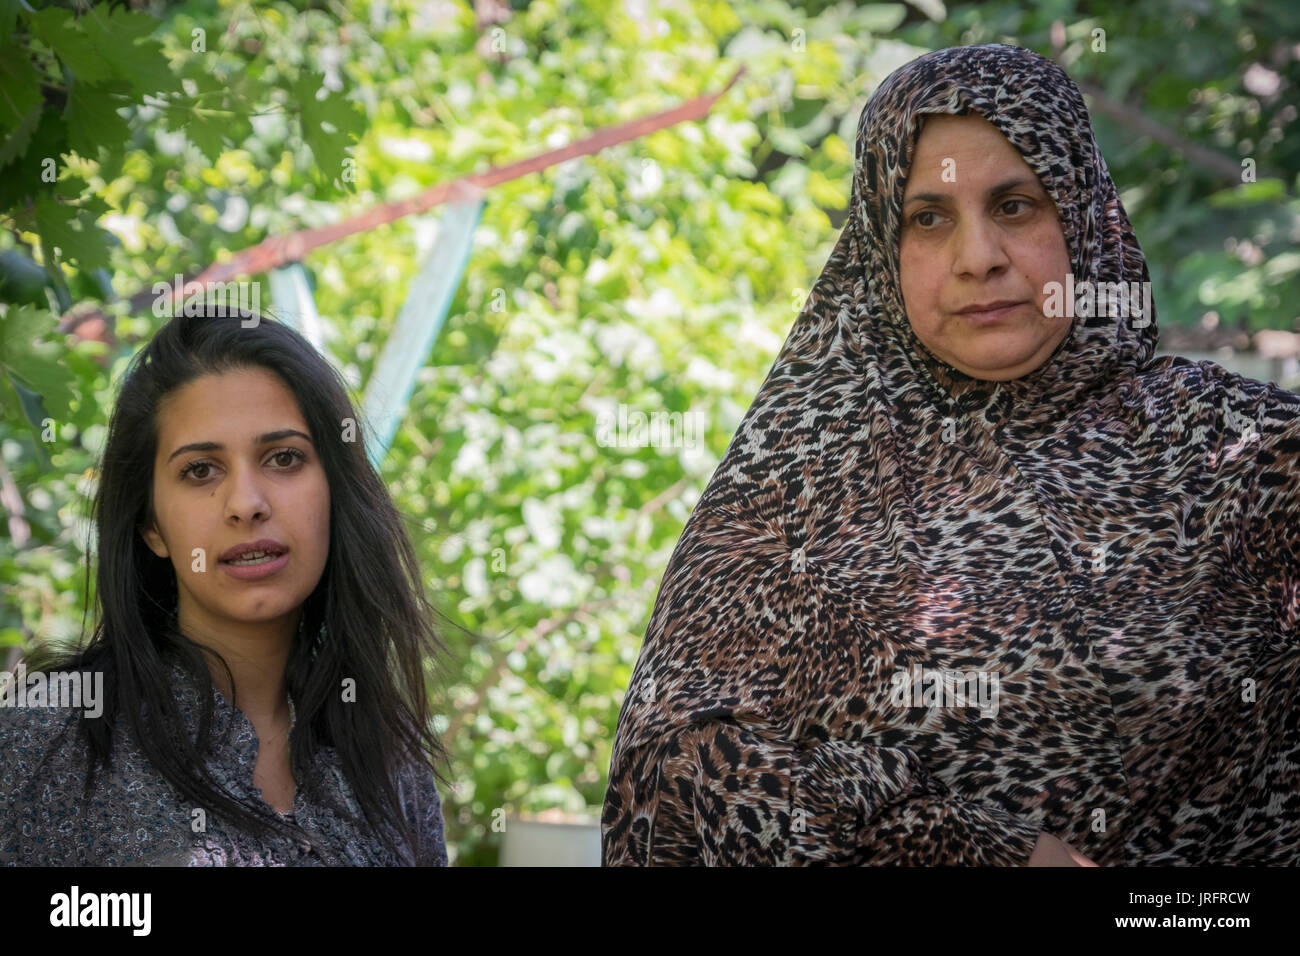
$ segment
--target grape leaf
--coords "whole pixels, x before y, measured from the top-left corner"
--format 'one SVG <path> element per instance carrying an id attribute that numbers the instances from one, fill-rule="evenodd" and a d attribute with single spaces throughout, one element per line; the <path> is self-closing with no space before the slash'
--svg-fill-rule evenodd
<path id="1" fill-rule="evenodd" d="M 206 158 L 215 165 L 224 151 L 226 134 L 229 123 L 226 116 L 201 110 L 195 109 L 190 115 L 184 126 L 186 135 L 195 146 L 199 148 Z"/>
<path id="2" fill-rule="evenodd" d="M 101 87 L 89 86 L 82 82 L 73 82 L 64 116 L 68 126 L 68 145 L 80 155 L 90 158 L 96 157 L 100 146 L 110 150 L 122 150 L 129 136 L 129 129 L 126 121 L 116 112 L 123 100 Z"/>
<path id="3" fill-rule="evenodd" d="M 54 333 L 55 319 L 51 312 L 29 305 L 9 308 L 0 324 L 0 364 L 14 385 L 21 385 L 42 398 L 45 409 L 50 416 L 65 420 L 69 417 L 75 394 L 75 375 L 59 363 L 56 354 L 58 349 L 53 343 L 37 344 L 38 340 Z M 33 418 L 33 403 L 19 390 L 27 416 L 33 425 L 40 426 L 40 417 Z"/>
<path id="4" fill-rule="evenodd" d="M 66 149 L 66 125 L 62 114 L 55 110 L 41 109 L 37 127 L 25 151 L 9 164 L 0 176 L 0 208 L 27 207 L 32 197 L 50 188 L 51 184 L 46 177 L 50 172 L 57 176 L 59 160 Z M 24 218 L 31 219 L 28 213 Z"/>
<path id="5" fill-rule="evenodd" d="M 10 129 L 18 129 L 27 118 L 31 110 L 41 104 L 40 79 L 32 64 L 30 55 L 10 43 L 0 48 L 0 123 Z"/>
<path id="6" fill-rule="evenodd" d="M 11 380 L 22 384 L 40 396 L 48 416 L 67 422 L 71 415 L 71 405 L 76 397 L 73 390 L 75 376 L 54 359 L 42 356 L 33 351 L 22 357 L 20 368 L 5 367 Z"/>
<path id="7" fill-rule="evenodd" d="M 48 8 L 26 14 L 32 33 L 48 46 L 63 63 L 78 79 L 92 83 L 107 81 L 113 77 L 112 68 L 96 49 L 87 36 L 78 30 L 71 11 L 58 8 Z"/>
<path id="8" fill-rule="evenodd" d="M 11 36 L 16 25 L 21 0 L 0 0 L 0 45 L 5 44 Z"/>
<path id="9" fill-rule="evenodd" d="M 94 216 L 83 212 L 48 195 L 41 195 L 36 199 L 35 214 L 38 230 L 43 239 L 60 249 L 63 260 L 75 262 L 81 270 L 92 271 L 97 268 L 108 268 L 107 240 L 109 235 L 94 223 Z"/>
<path id="10" fill-rule="evenodd" d="M 128 82 L 141 95 L 180 91 L 179 79 L 173 72 L 160 44 L 148 37 L 159 25 L 159 21 L 148 15 L 117 9 L 106 15 L 102 9 L 92 9 L 80 22 L 101 57 L 113 67 L 115 74 Z"/>
<path id="11" fill-rule="evenodd" d="M 0 168 L 3 168 L 25 152 L 39 123 L 43 107 L 38 105 L 33 107 L 19 124 L 6 139 L 0 149 Z"/>
<path id="12" fill-rule="evenodd" d="M 317 100 L 317 91 L 323 86 L 324 74 L 309 72 L 301 75 L 294 84 L 293 93 L 301 112 L 303 136 L 315 159 L 313 173 L 318 182 L 329 184 L 340 178 L 348 148 L 364 130 L 364 118 L 358 111 L 356 106 L 340 94 L 331 93 L 323 100 Z M 333 130 L 325 130 L 321 124 L 328 124 Z"/>

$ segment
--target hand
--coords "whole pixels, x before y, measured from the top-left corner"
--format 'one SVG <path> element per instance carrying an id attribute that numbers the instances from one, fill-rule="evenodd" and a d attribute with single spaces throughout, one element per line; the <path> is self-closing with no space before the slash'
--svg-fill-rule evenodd
<path id="1" fill-rule="evenodd" d="M 1061 840 L 1045 832 L 1040 832 L 1037 842 L 1029 860 L 1026 865 L 1032 867 L 1064 866 L 1069 867 L 1077 866 L 1096 867 L 1094 862 Z"/>

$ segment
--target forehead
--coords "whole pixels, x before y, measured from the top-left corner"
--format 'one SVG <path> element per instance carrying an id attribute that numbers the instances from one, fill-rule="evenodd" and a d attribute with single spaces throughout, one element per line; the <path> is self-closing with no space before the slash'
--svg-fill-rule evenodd
<path id="1" fill-rule="evenodd" d="M 234 370 L 201 376 L 166 396 L 159 408 L 160 445 L 173 438 L 185 441 L 228 440 L 247 441 L 263 424 L 274 424 L 277 428 L 295 425 L 307 432 L 296 397 L 279 376 L 267 369 L 252 368 Z"/>
<path id="2" fill-rule="evenodd" d="M 913 160 L 908 177 L 908 189 L 919 183 L 932 184 L 941 180 L 958 183 L 975 177 L 1032 171 L 1019 152 L 992 123 L 978 115 L 926 115 L 918 118 L 918 133 Z"/>

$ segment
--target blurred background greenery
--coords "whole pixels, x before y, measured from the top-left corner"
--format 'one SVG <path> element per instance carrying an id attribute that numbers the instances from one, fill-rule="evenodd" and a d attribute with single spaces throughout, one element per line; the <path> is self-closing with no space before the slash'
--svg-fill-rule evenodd
<path id="1" fill-rule="evenodd" d="M 337 220 L 452 178 L 502 165 L 720 89 L 742 63 L 748 71 L 703 120 L 671 127 L 490 189 L 465 275 L 382 469 L 426 568 L 430 598 L 477 637 L 450 632 L 449 683 L 432 687 L 458 785 L 443 797 L 450 854 L 457 865 L 495 864 L 503 814 L 599 814 L 616 720 L 661 575 L 682 528 L 829 254 L 847 213 L 857 121 L 868 95 L 893 68 L 934 47 L 1003 40 L 1055 57 L 1085 89 L 1102 149 L 1151 266 L 1164 350 L 1204 356 L 1292 385 L 1300 335 L 1300 97 L 1300 6 L 1203 0 L 1010 3 L 589 0 L 390 0 L 64 4 L 0 0 L 0 498 L 7 519 L 0 533 L 0 667 L 38 643 L 76 641 L 86 632 L 84 555 L 94 540 L 86 518 L 116 374 L 164 320 L 124 298 L 269 237 Z M 304 259 L 333 356 L 359 397 L 437 227 L 437 209 L 315 250 Z M 622 404 L 644 412 L 694 412 L 706 426 L 696 448 L 612 447 L 597 440 L 597 420 Z M 277 314 L 262 275 L 262 306 Z"/>

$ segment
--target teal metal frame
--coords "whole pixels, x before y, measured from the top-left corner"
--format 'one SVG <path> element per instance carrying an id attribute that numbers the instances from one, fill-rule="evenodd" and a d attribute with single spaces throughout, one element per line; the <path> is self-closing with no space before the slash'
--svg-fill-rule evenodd
<path id="1" fill-rule="evenodd" d="M 420 367 L 424 365 L 441 330 L 469 260 L 485 201 L 481 192 L 475 197 L 446 203 L 434 247 L 422 263 L 398 315 L 394 329 L 375 364 L 363 396 L 361 414 L 369 428 L 368 457 L 378 470 L 405 415 Z M 327 357 L 323 321 L 318 314 L 303 265 L 296 262 L 270 272 L 271 293 L 279 318 L 304 334 Z"/>
<path id="2" fill-rule="evenodd" d="M 269 277 L 272 303 L 277 307 L 277 319 L 292 326 L 300 332 L 323 354 L 327 354 L 323 325 L 315 304 L 305 270 L 300 262 L 295 262 L 271 271 Z"/>

